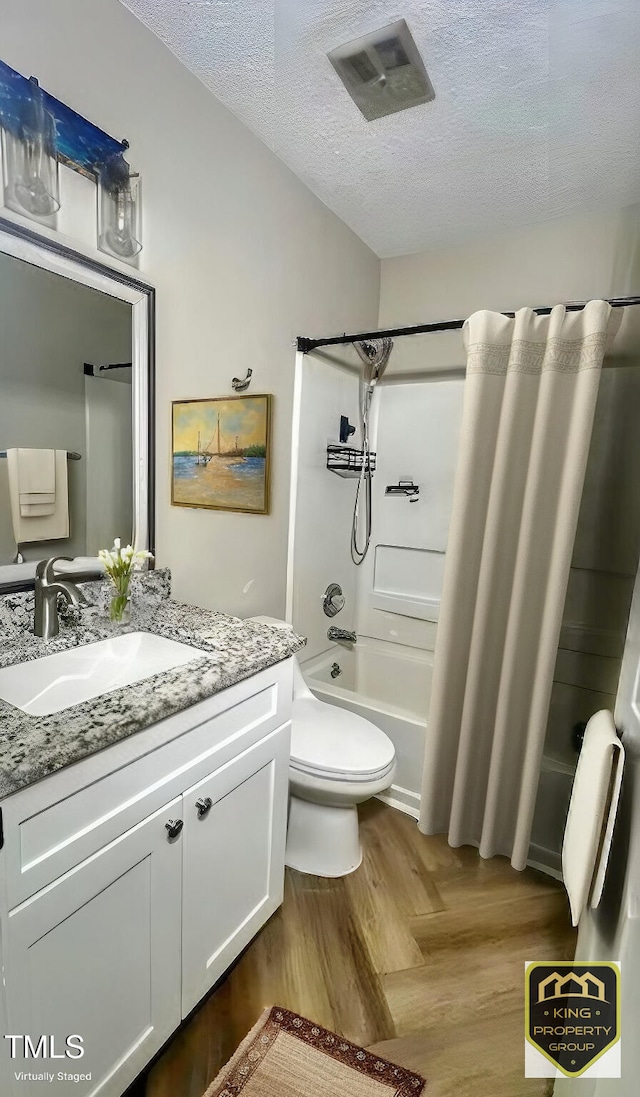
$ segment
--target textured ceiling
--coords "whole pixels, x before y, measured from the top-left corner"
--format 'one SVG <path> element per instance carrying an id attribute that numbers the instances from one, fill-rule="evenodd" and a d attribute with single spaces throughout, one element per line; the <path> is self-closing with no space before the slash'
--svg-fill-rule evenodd
<path id="1" fill-rule="evenodd" d="M 454 244 L 486 233 L 595 208 L 628 204 L 640 199 L 640 0 L 406 0 L 399 6 L 386 0 L 125 0 L 128 7 L 343 220 L 381 257 Z M 437 93 L 433 102 L 367 124 L 345 90 L 325 54 L 333 47 L 402 17 L 406 18 Z"/>

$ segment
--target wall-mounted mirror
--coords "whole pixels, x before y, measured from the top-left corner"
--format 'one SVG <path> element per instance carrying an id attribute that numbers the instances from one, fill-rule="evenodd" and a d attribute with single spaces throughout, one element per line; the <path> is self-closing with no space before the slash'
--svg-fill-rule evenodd
<path id="1" fill-rule="evenodd" d="M 0 547 L 0 593 L 32 586 L 38 560 L 56 555 L 74 557 L 80 571 L 90 571 L 100 548 L 111 546 L 115 537 L 153 551 L 152 430 L 153 371 L 152 348 L 153 291 L 149 287 L 17 226 L 0 220 Z"/>

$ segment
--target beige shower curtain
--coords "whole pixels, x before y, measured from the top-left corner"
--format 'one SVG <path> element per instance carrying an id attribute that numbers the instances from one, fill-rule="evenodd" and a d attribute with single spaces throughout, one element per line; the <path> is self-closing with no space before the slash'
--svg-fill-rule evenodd
<path id="1" fill-rule="evenodd" d="M 581 312 L 569 313 L 560 305 L 544 318 L 522 308 L 513 319 L 485 311 L 472 315 L 464 327 L 467 363 L 461 438 L 436 647 L 432 693 L 427 732 L 420 821 L 424 834 L 448 832 L 450 845 L 477 844 L 483 857 L 506 854 L 520 870 L 526 863 L 558 643 L 597 394 L 611 311 L 607 302 L 592 301 Z"/>

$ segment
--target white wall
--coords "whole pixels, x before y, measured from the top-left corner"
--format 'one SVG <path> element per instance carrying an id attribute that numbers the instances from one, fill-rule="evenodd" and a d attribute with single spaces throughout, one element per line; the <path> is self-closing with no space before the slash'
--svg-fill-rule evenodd
<path id="1" fill-rule="evenodd" d="M 84 362 L 128 361 L 131 357 L 131 310 L 127 304 L 0 253 L 0 450 L 12 447 L 58 448 L 80 452 L 83 460 L 68 462 L 70 523 L 70 539 L 36 543 L 22 548 L 25 559 L 33 560 L 56 554 L 85 555 L 88 452 L 85 428 L 85 380 L 97 387 L 101 381 L 85 378 Z M 129 412 L 123 407 L 124 429 L 131 435 L 130 386 L 118 385 L 129 394 Z M 10 527 L 8 495 L 0 513 L 0 522 L 6 530 Z M 131 512 L 132 478 L 130 466 L 126 498 Z M 103 452 L 98 455 L 111 483 L 111 469 Z M 0 476 L 6 478 L 6 461 L 1 461 Z M 0 564 L 8 564 L 14 553 L 0 559 Z"/>
<path id="2" fill-rule="evenodd" d="M 640 212 L 638 206 L 576 218 L 564 219 L 493 236 L 485 242 L 455 248 L 382 260 L 380 326 L 438 321 L 467 316 L 479 309 L 511 310 L 528 305 L 534 307 L 558 302 L 627 294 L 638 290 L 640 270 Z M 433 363 L 443 337 L 434 334 Z M 460 350 L 462 346 L 459 334 L 453 334 Z"/>
<path id="3" fill-rule="evenodd" d="M 379 295 L 379 260 L 117 0 L 89 4 L 83 0 L 5 0 L 0 10 L 1 58 L 26 75 L 34 73 L 46 89 L 110 132 L 130 140 L 132 164 L 142 173 L 144 240 L 139 273 L 157 287 L 157 549 L 158 563 L 172 567 L 176 598 L 243 615 L 284 612 L 290 427 L 295 336 L 376 326 Z M 170 507 L 170 400 L 231 394 L 230 377 L 244 374 L 249 365 L 255 371 L 251 392 L 274 392 L 272 514 L 266 517 Z M 93 186 L 72 173 L 64 172 L 61 230 L 90 250 L 94 247 Z M 64 201 L 73 188 L 75 202 Z"/>

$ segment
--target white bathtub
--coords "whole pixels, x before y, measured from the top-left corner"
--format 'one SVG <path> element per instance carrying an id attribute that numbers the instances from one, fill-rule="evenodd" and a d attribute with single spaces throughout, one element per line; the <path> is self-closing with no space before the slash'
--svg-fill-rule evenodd
<path id="1" fill-rule="evenodd" d="M 336 645 L 321 655 L 302 664 L 303 674 L 310 688 L 319 699 L 348 709 L 368 719 L 382 729 L 394 743 L 397 759 L 397 769 L 394 785 L 382 798 L 417 818 L 419 813 L 420 790 L 427 714 L 430 694 L 433 659 L 431 652 L 361 636 L 355 646 Z M 342 673 L 333 678 L 331 673 L 334 664 L 338 664 Z"/>

